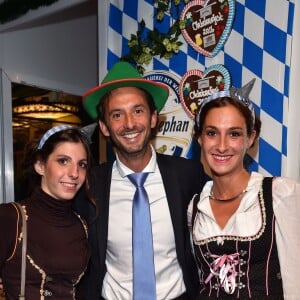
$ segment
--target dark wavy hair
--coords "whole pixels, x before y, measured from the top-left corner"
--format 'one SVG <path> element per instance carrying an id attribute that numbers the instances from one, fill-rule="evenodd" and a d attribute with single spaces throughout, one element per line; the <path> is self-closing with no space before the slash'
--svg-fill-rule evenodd
<path id="1" fill-rule="evenodd" d="M 93 164 L 93 159 L 87 138 L 76 128 L 68 128 L 57 132 L 48 138 L 45 142 L 41 149 L 38 149 L 39 140 L 33 140 L 26 145 L 25 148 L 23 161 L 22 163 L 23 175 L 28 184 L 27 187 L 27 194 L 26 196 L 30 194 L 35 187 L 41 184 L 41 177 L 35 170 L 34 166 L 37 161 L 46 162 L 51 154 L 59 144 L 66 142 L 79 143 L 83 145 L 85 150 L 87 154 L 87 174 L 84 186 L 88 197 L 90 201 L 94 204 L 94 201 L 90 195 L 89 190 L 90 192 L 89 178 L 88 174 L 90 173 L 91 168 Z"/>

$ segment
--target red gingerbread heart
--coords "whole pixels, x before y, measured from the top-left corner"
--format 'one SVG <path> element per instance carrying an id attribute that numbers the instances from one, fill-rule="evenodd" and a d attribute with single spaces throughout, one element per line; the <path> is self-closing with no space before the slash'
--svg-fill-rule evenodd
<path id="1" fill-rule="evenodd" d="M 186 5 L 181 13 L 180 20 L 185 22 L 185 27 L 182 31 L 182 34 L 186 41 L 197 51 L 208 57 L 214 57 L 224 45 L 230 33 L 232 26 L 235 10 L 234 0 L 194 0 Z"/>
<path id="2" fill-rule="evenodd" d="M 182 78 L 179 84 L 179 94 L 181 103 L 188 116 L 193 119 L 198 111 L 201 104 L 203 100 L 211 95 L 216 92 L 229 89 L 231 85 L 230 75 L 227 69 L 223 65 L 217 64 L 206 69 L 204 73 L 196 69 L 187 71 Z"/>

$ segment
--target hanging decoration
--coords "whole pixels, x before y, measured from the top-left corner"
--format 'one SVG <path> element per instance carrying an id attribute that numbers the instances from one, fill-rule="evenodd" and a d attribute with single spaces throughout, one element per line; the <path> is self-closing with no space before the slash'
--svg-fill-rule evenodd
<path id="1" fill-rule="evenodd" d="M 196 69 L 187 71 L 182 78 L 179 85 L 179 94 L 181 103 L 184 109 L 190 118 L 193 119 L 198 111 L 201 104 L 204 99 L 208 97 L 212 94 L 216 92 L 222 91 L 230 88 L 231 84 L 231 80 L 229 72 L 223 65 L 219 64 L 215 64 L 208 68 L 203 72 Z"/>
<path id="2" fill-rule="evenodd" d="M 179 19 L 182 7 L 190 1 L 188 0 L 153 0 L 155 7 L 155 15 L 157 22 L 163 22 L 164 18 L 166 14 L 170 15 L 172 23 L 167 31 L 168 32 L 162 32 L 155 28 L 152 31 L 147 28 L 144 19 L 139 24 L 139 28 L 136 34 L 131 34 L 131 37 L 128 43 L 129 48 L 129 52 L 125 55 L 121 57 L 121 60 L 126 61 L 135 65 L 141 74 L 143 74 L 145 70 L 143 65 L 147 65 L 152 61 L 153 57 L 158 56 L 159 58 L 170 59 L 179 52 L 180 47 L 183 43 L 178 39 L 181 35 L 181 29 L 185 28 L 184 22 Z"/>
<path id="3" fill-rule="evenodd" d="M 24 15 L 30 10 L 34 10 L 39 8 L 43 6 L 48 6 L 59 0 L 4 0 L 4 2 L 0 4 L 0 23 L 3 24 L 14 20 Z"/>
<path id="4" fill-rule="evenodd" d="M 235 13 L 235 4 L 234 0 L 194 0 L 185 6 L 181 14 L 180 19 L 185 25 L 185 27 L 181 29 L 183 36 L 187 42 L 189 44 L 197 51 L 202 54 L 209 57 L 213 57 L 218 54 L 218 53 L 224 45 L 231 31 L 232 26 Z"/>

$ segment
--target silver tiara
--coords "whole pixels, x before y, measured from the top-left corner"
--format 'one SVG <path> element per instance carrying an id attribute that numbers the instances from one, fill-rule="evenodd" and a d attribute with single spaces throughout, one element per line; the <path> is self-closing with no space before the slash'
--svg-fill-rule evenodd
<path id="1" fill-rule="evenodd" d="M 79 128 L 69 125 L 59 125 L 51 128 L 44 134 L 39 143 L 38 147 L 39 151 L 44 145 L 47 140 L 54 134 L 63 130 L 70 128 L 75 128 L 79 130 L 84 137 L 85 137 L 89 144 L 92 143 L 91 138 L 94 131 L 97 125 L 97 123 L 93 123 L 84 127 L 80 128 Z"/>
<path id="2" fill-rule="evenodd" d="M 98 124 L 99 123 L 95 122 L 91 124 L 90 124 L 79 129 L 79 130 L 84 136 L 90 145 L 92 142 L 92 136 Z"/>
<path id="3" fill-rule="evenodd" d="M 253 87 L 255 82 L 255 78 L 252 79 L 252 80 L 245 85 L 239 89 L 233 86 L 228 90 L 225 90 L 217 92 L 211 95 L 202 101 L 201 105 L 198 114 L 197 113 L 196 123 L 199 128 L 200 124 L 200 118 L 201 112 L 204 106 L 208 103 L 216 99 L 221 98 L 228 97 L 233 98 L 242 102 L 250 111 L 252 115 L 253 121 L 253 125 L 254 127 L 255 119 L 255 112 L 253 104 L 249 98 L 249 95 Z"/>

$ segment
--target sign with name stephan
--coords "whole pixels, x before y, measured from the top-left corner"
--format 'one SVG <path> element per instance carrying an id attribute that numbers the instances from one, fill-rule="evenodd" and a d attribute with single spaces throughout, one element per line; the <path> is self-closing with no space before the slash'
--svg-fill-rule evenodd
<path id="1" fill-rule="evenodd" d="M 144 74 L 144 78 L 166 84 L 169 88 L 169 97 L 165 105 L 159 114 L 158 129 L 157 135 L 153 142 L 154 147 L 158 153 L 162 153 L 175 156 L 190 158 L 190 150 L 193 138 L 192 136 L 194 123 L 188 116 L 182 106 L 179 95 L 179 83 L 180 79 L 174 74 L 166 71 L 152 71 Z"/>

